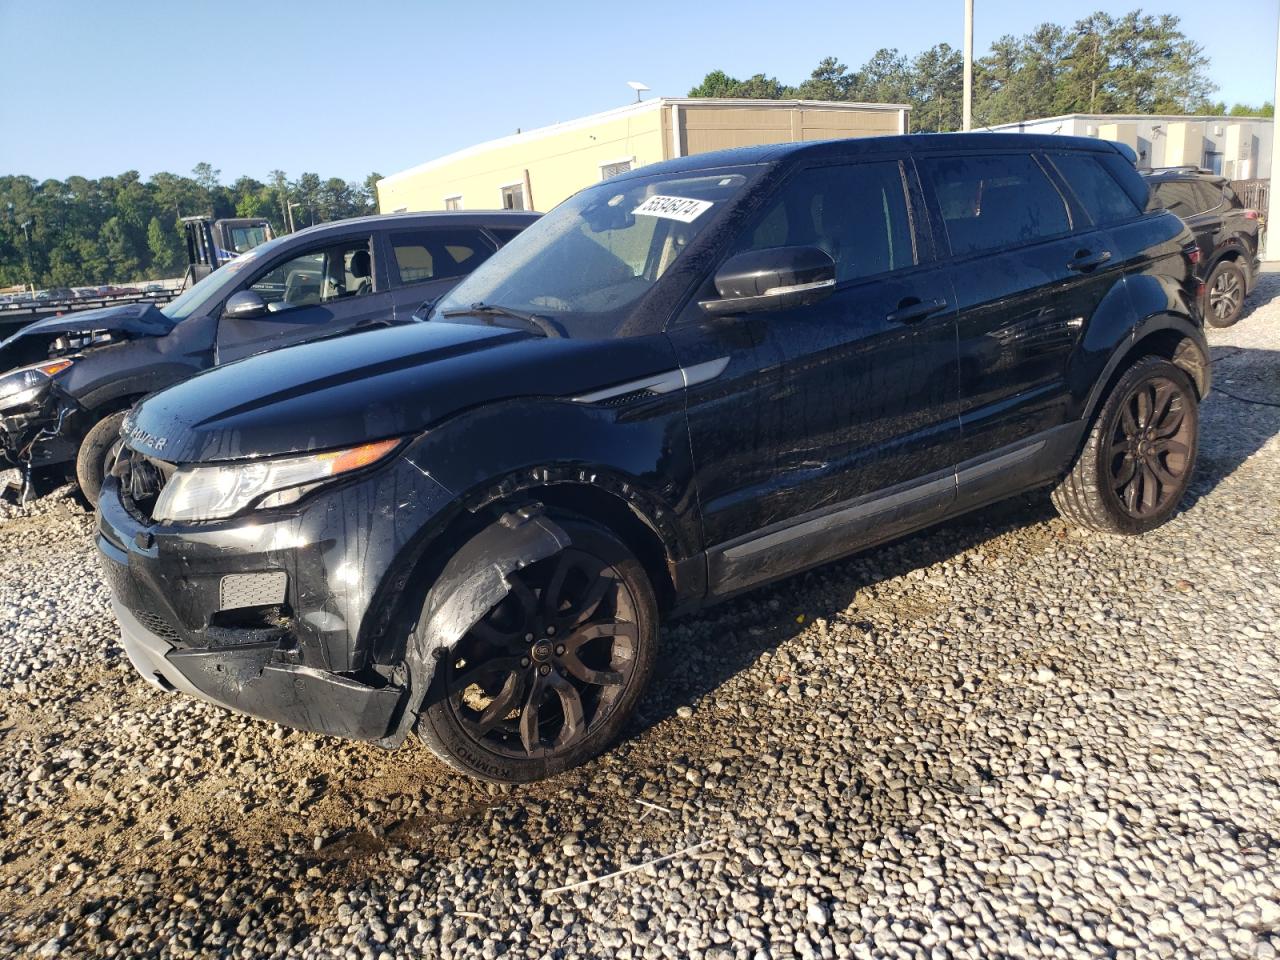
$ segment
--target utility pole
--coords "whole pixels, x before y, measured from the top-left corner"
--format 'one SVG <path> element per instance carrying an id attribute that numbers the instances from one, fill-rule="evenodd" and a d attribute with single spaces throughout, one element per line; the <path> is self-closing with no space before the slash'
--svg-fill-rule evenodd
<path id="1" fill-rule="evenodd" d="M 27 274 L 27 279 L 30 292 L 34 295 L 36 291 L 32 266 L 31 253 L 30 229 L 33 220 L 27 219 L 20 225 L 25 237 L 25 247 Z"/>
<path id="2" fill-rule="evenodd" d="M 1280 181 L 1280 167 L 1277 163 L 1277 155 L 1274 143 L 1271 155 L 1270 184 L 1266 228 L 1266 260 L 1280 260 L 1280 190 L 1277 190 L 1277 181 Z M 1276 72 L 1273 104 L 1280 102 L 1280 22 L 1278 22 L 1277 31 L 1276 62 Z"/>
<path id="3" fill-rule="evenodd" d="M 965 0 L 963 94 L 963 111 L 962 130 L 967 131 L 972 130 L 973 70 L 973 36 L 974 0 Z"/>

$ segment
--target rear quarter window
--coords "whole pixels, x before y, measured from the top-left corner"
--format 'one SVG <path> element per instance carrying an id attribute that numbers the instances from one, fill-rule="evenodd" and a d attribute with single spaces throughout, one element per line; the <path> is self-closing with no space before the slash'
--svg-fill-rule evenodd
<path id="1" fill-rule="evenodd" d="M 1071 228 L 1065 201 L 1044 171 L 1029 153 L 931 158 L 924 161 L 924 167 L 936 194 L 953 254 L 958 256 L 1023 244 L 1065 233 Z"/>
<path id="2" fill-rule="evenodd" d="M 1130 219 L 1138 215 L 1141 209 L 1107 170 L 1090 154 L 1053 154 L 1051 160 L 1095 225 L 1102 226 Z"/>

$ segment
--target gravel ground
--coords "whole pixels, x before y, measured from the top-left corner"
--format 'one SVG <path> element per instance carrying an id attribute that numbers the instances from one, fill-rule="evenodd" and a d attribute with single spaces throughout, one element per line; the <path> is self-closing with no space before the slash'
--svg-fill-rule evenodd
<path id="1" fill-rule="evenodd" d="M 658 679 L 625 743 L 584 769 L 526 789 L 486 787 L 447 773 L 416 743 L 394 752 L 279 729 L 151 688 L 135 677 L 119 648 L 89 541 L 93 521 L 64 496 L 5 514 L 0 540 L 0 955 L 739 958 L 917 956 L 1277 957 L 1280 938 L 1280 409 L 1235 398 L 1280 403 L 1280 276 L 1267 276 L 1239 326 L 1212 334 L 1218 391 L 1204 407 L 1201 464 L 1187 508 L 1165 528 L 1136 541 L 1081 533 L 1055 517 L 1044 496 L 1023 498 L 762 591 L 667 629 Z"/>

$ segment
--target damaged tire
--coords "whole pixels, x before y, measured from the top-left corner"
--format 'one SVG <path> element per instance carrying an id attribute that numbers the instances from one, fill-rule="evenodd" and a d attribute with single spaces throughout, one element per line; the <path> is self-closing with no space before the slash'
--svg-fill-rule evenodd
<path id="1" fill-rule="evenodd" d="M 101 419 L 88 431 L 79 449 L 76 462 L 76 478 L 81 492 L 90 505 L 96 507 L 106 472 L 106 461 L 108 453 L 119 438 L 121 426 L 128 411 L 118 411 Z"/>
<path id="2" fill-rule="evenodd" d="M 642 565 L 622 542 L 605 528 L 582 520 L 558 520 L 572 545 L 509 575 L 510 593 L 492 608 L 440 659 L 416 729 L 420 737 L 445 763 L 476 778 L 516 784 L 542 779 L 583 763 L 603 751 L 620 734 L 652 672 L 657 646 L 657 612 L 653 588 Z"/>

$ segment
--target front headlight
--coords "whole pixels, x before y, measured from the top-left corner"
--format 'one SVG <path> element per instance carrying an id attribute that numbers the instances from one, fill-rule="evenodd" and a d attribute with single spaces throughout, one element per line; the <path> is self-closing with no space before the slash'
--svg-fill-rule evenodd
<path id="1" fill-rule="evenodd" d="M 54 375 L 72 365 L 73 360 L 64 358 L 44 362 L 16 369 L 0 377 L 0 409 L 12 408 L 31 402 L 50 381 Z"/>
<path id="2" fill-rule="evenodd" d="M 400 439 L 390 439 L 341 450 L 300 456 L 207 466 L 191 465 L 179 467 L 164 486 L 153 511 L 153 519 L 169 521 L 202 521 L 229 517 L 248 507 L 266 508 L 288 505 L 319 484 L 373 464 L 390 455 L 400 444 Z"/>

